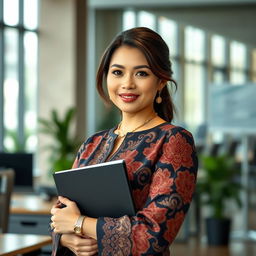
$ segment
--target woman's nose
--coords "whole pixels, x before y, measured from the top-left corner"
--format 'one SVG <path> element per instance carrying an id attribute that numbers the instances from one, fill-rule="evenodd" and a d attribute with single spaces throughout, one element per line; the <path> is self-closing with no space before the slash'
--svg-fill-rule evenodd
<path id="1" fill-rule="evenodd" d="M 134 89 L 136 87 L 133 77 L 129 75 L 125 76 L 122 82 L 122 85 L 121 85 L 123 89 Z"/>

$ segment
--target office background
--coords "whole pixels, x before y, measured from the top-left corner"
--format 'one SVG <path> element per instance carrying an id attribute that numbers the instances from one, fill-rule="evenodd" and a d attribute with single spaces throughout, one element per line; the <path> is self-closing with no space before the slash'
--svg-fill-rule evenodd
<path id="1" fill-rule="evenodd" d="M 118 122 L 120 116 L 114 112 L 113 122 L 106 123 L 113 110 L 105 107 L 98 98 L 95 88 L 95 75 L 98 63 L 104 49 L 119 31 L 136 26 L 145 26 L 153 29 L 160 33 L 170 47 L 170 57 L 173 63 L 174 77 L 178 83 L 178 90 L 173 94 L 178 111 L 174 122 L 182 125 L 193 132 L 197 144 L 206 145 L 208 151 L 212 144 L 225 145 L 221 150 L 225 152 L 226 144 L 233 140 L 239 141 L 235 153 L 237 158 L 241 157 L 243 146 L 241 142 L 243 131 L 231 133 L 221 129 L 209 129 L 209 95 L 213 87 L 255 86 L 256 78 L 256 0 L 250 0 L 157 0 L 143 0 L 139 1 L 113 0 L 0 0 L 0 151 L 9 152 L 24 151 L 34 153 L 34 174 L 37 186 L 51 182 L 47 173 L 50 167 L 49 154 L 45 147 L 53 142 L 49 136 L 39 132 L 38 117 L 49 119 L 50 113 L 54 108 L 62 117 L 70 106 L 76 108 L 76 118 L 71 129 L 80 141 L 99 129 Z M 256 127 L 252 127 L 250 134 L 250 159 L 254 159 Z"/>
<path id="2" fill-rule="evenodd" d="M 0 120 L 0 149 L 11 152 L 20 148 L 32 152 L 37 152 L 36 175 L 43 175 L 47 166 L 42 148 L 49 141 L 48 137 L 38 133 L 38 117 L 49 118 L 49 114 L 52 109 L 56 109 L 62 116 L 69 106 L 75 106 L 77 113 L 75 132 L 81 140 L 101 127 L 101 123 L 108 111 L 99 100 L 95 88 L 95 74 L 100 57 L 106 47 L 114 36 L 122 30 L 137 26 L 146 26 L 156 30 L 163 36 L 170 48 L 171 59 L 173 64 L 174 76 L 178 83 L 178 92 L 173 92 L 178 111 L 176 118 L 176 123 L 184 125 L 196 135 L 198 128 L 208 122 L 208 96 L 211 86 L 227 84 L 231 86 L 248 84 L 256 81 L 256 55 L 255 16 L 256 10 L 255 1 L 184 1 L 110 1 L 73 1 L 69 0 L 57 1 L 52 0 L 36 1 L 23 0 L 25 1 L 11 0 L 13 1 L 1 1 L 1 55 Z M 217 131 L 211 134 L 215 141 L 221 142 L 224 138 L 222 133 Z"/>

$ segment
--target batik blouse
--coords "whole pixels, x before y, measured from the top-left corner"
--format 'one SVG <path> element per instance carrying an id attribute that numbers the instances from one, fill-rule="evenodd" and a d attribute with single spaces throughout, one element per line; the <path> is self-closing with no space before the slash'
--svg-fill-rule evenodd
<path id="1" fill-rule="evenodd" d="M 148 130 L 127 133 L 121 145 L 115 153 L 109 158 L 117 136 L 114 132 L 115 128 L 99 132 L 92 136 L 81 146 L 74 163 L 73 168 L 100 163 L 111 160 L 124 159 L 127 167 L 128 177 L 130 182 L 137 214 L 134 216 L 123 216 L 119 218 L 112 218 L 108 216 L 98 218 L 97 227 L 98 255 L 132 255 L 136 256 L 147 255 L 169 255 L 169 247 L 176 236 L 187 212 L 190 204 L 195 187 L 197 171 L 197 158 L 193 138 L 190 132 L 182 128 L 166 122 Z M 63 249 L 59 245 L 59 235 L 53 234 L 54 246 L 53 255 L 66 255 Z"/>

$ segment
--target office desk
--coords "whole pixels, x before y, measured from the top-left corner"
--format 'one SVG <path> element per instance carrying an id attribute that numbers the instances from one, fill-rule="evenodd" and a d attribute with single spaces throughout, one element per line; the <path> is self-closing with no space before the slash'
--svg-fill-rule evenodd
<path id="1" fill-rule="evenodd" d="M 13 193 L 11 200 L 11 205 L 10 212 L 8 233 L 21 234 L 49 235 L 50 210 L 56 199 L 55 199 L 50 202 L 43 200 L 40 196 L 33 194 L 29 194 Z M 47 252 L 51 251 L 51 246 L 47 246 L 42 249 Z"/>
<path id="2" fill-rule="evenodd" d="M 11 204 L 8 233 L 23 234 L 30 234 L 49 235 L 49 230 L 48 232 L 50 217 L 50 210 L 56 199 L 50 202 L 44 201 L 40 196 L 33 194 L 17 194 L 13 193 L 11 200 Z"/>
<path id="3" fill-rule="evenodd" d="M 50 214 L 50 210 L 56 199 L 53 200 L 49 202 L 48 201 L 44 201 L 40 196 L 33 194 L 27 194 L 15 193 L 12 195 L 11 202 L 11 214 L 25 214 L 44 215 L 48 215 Z"/>
<path id="4" fill-rule="evenodd" d="M 35 251 L 41 249 L 43 246 L 51 244 L 51 237 L 49 236 L 32 235 L 18 234 L 0 234 L 0 256 L 14 256 L 20 254 L 22 254 Z"/>

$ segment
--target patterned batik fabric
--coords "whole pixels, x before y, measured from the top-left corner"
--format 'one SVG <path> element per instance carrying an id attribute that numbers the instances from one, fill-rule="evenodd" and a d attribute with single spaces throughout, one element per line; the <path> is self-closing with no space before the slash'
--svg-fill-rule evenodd
<path id="1" fill-rule="evenodd" d="M 197 158 L 193 138 L 190 132 L 181 127 L 175 126 L 169 123 L 164 123 L 147 130 L 130 133 L 128 133 L 118 150 L 109 158 L 117 136 L 114 132 L 115 128 L 100 132 L 89 138 L 80 148 L 74 163 L 73 168 L 100 163 L 112 160 L 124 159 L 126 163 L 128 175 L 137 212 L 135 216 L 123 216 L 119 218 L 112 218 L 108 216 L 98 218 L 97 225 L 97 236 L 99 255 L 169 255 L 169 246 L 175 238 L 178 232 L 190 205 L 195 188 L 197 171 Z"/>

